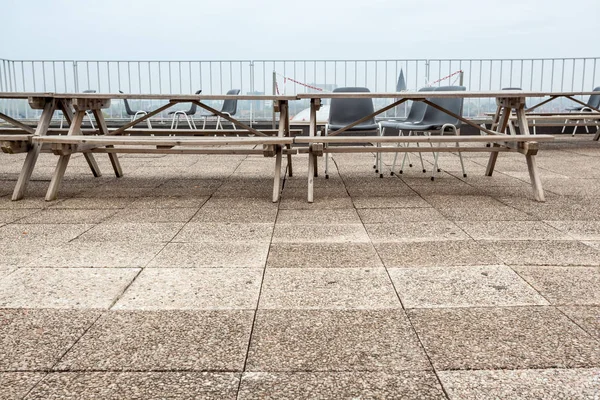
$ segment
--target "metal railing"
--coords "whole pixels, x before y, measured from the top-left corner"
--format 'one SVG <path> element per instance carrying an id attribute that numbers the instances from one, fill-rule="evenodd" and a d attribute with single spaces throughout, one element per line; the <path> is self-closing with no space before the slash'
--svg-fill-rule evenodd
<path id="1" fill-rule="evenodd" d="M 403 71 L 408 89 L 416 89 L 461 70 L 462 84 L 470 90 L 482 91 L 513 87 L 536 91 L 587 91 L 600 84 L 600 57 L 582 58 L 482 59 L 340 60 L 243 60 L 169 61 L 147 60 L 142 61 L 92 60 L 0 60 L 0 91 L 63 92 L 79 92 L 90 89 L 102 93 L 114 93 L 121 90 L 127 93 L 186 94 L 201 89 L 203 94 L 221 94 L 232 88 L 241 89 L 241 94 L 304 93 L 318 89 L 329 90 L 343 86 L 365 86 L 372 91 L 385 92 L 395 91 L 399 72 Z M 240 114 L 250 119 L 271 119 L 270 104 L 258 101 L 239 103 Z M 5 100 L 0 102 L 1 111 L 14 117 L 28 118 L 37 115 L 23 101 Z M 494 99 L 467 99 L 465 103 L 465 115 L 476 116 L 495 109 Z M 107 112 L 111 118 L 121 117 L 125 115 L 122 103 L 117 100 Z M 546 105 L 544 111 L 558 111 L 563 109 L 569 104 L 559 99 Z M 309 105 L 304 101 L 291 104 L 291 112 L 295 113 Z M 435 84 L 446 85 L 457 81 L 459 75 L 454 75 Z M 155 102 L 146 101 L 139 107 L 144 108 L 156 106 Z M 540 99 L 528 99 L 532 104 Z"/>

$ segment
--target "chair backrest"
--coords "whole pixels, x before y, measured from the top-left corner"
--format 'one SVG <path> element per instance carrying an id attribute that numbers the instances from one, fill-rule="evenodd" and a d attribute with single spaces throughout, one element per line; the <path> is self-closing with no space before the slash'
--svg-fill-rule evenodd
<path id="1" fill-rule="evenodd" d="M 597 87 L 592 90 L 595 92 L 599 92 L 599 94 L 595 94 L 590 96 L 586 104 L 587 104 L 591 107 L 596 108 L 600 108 L 600 87 Z"/>
<path id="2" fill-rule="evenodd" d="M 131 109 L 127 99 L 123 99 L 125 108 L 127 115 L 133 116 L 134 114 L 135 116 L 135 112 L 131 111 L 133 110 Z M 119 93 L 123 94 L 125 93 L 120 90 L 119 89 Z"/>
<path id="3" fill-rule="evenodd" d="M 196 113 L 197 109 L 197 104 L 193 103 L 192 104 L 190 108 L 186 113 L 188 115 L 193 115 Z M 202 90 L 200 89 L 195 92 L 196 95 L 200 94 Z"/>
<path id="4" fill-rule="evenodd" d="M 424 102 L 420 101 L 413 101 L 409 112 L 406 118 L 405 122 L 419 122 L 423 119 L 427 106 Z M 424 87 L 420 89 L 419 88 L 419 92 L 433 91 L 437 88 L 433 87 Z"/>
<path id="5" fill-rule="evenodd" d="M 368 98 L 332 98 L 330 103 L 329 116 L 329 124 L 334 125 L 347 125 L 375 112 L 372 99 Z M 360 92 L 362 93 L 371 91 L 367 88 L 363 87 L 344 87 L 342 88 L 337 88 L 332 91 L 335 93 Z M 363 122 L 363 124 L 375 124 L 375 119 L 371 118 L 370 120 Z"/>
<path id="6" fill-rule="evenodd" d="M 237 99 L 233 100 L 228 99 L 223 102 L 223 104 L 221 110 L 222 113 L 227 113 L 231 115 L 235 115 L 237 111 Z M 240 89 L 233 89 L 228 91 L 226 94 L 229 95 L 237 95 L 240 93 Z"/>
<path id="7" fill-rule="evenodd" d="M 430 106 L 427 106 L 422 122 L 423 124 L 441 126 L 445 124 L 453 124 L 458 128 L 462 125 L 461 121 L 449 115 L 442 111 Z M 462 117 L 464 98 L 430 98 L 428 100 L 442 108 L 443 108 Z M 434 91 L 436 92 L 449 91 L 464 91 L 467 89 L 463 86 L 444 86 L 440 87 L 436 87 Z"/>
<path id="8" fill-rule="evenodd" d="M 96 93 L 96 90 L 88 89 L 89 90 L 85 90 L 81 93 Z"/>

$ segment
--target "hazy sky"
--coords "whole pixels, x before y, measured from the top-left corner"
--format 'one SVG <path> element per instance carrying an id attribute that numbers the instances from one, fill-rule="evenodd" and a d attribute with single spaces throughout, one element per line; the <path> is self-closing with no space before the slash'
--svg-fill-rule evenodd
<path id="1" fill-rule="evenodd" d="M 229 0 L 225 1 L 191 0 L 0 0 L 2 13 L 0 58 L 13 59 L 171 60 L 285 59 L 359 59 L 462 58 L 590 57 L 599 55 L 598 46 L 586 39 L 599 35 L 600 0 L 528 0 L 318 0 Z"/>

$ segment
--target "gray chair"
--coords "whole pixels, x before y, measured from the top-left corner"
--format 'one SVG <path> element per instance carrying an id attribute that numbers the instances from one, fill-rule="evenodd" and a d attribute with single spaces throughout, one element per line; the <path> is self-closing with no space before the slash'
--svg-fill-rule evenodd
<path id="1" fill-rule="evenodd" d="M 421 121 L 415 122 L 408 121 L 403 123 L 398 123 L 396 127 L 400 131 L 398 135 L 402 135 L 404 131 L 408 131 L 410 136 L 414 133 L 422 133 L 428 135 L 436 132 L 442 135 L 447 132 L 451 132 L 456 135 L 460 135 L 460 129 L 462 122 L 458 119 L 442 111 L 428 105 L 427 106 Z M 429 98 L 428 100 L 436 105 L 457 115 L 462 116 L 464 98 Z M 467 89 L 462 86 L 446 86 L 435 88 L 434 92 L 449 91 L 464 91 Z M 438 165 L 439 152 L 434 153 L 434 165 L 431 179 L 434 180 L 436 171 L 440 172 Z M 467 176 L 465 170 L 461 152 L 458 152 L 463 176 Z M 406 152 L 400 171 L 401 174 L 406 158 Z M 395 169 L 396 157 L 392 166 L 392 171 Z"/>
<path id="2" fill-rule="evenodd" d="M 385 135 L 385 129 L 387 128 L 399 130 L 399 134 L 402 135 L 402 131 L 400 129 L 402 123 L 415 123 L 419 122 L 423 119 L 427 106 L 424 102 L 418 101 L 413 101 L 409 112 L 405 119 L 398 120 L 398 119 L 391 121 L 383 121 L 379 123 L 380 133 L 381 136 Z M 418 90 L 420 92 L 434 91 L 436 87 L 424 87 Z M 419 156 L 423 172 L 426 172 L 421 153 L 419 153 Z M 407 157 L 409 162 L 409 167 L 413 166 L 410 160 L 410 154 L 405 152 L 405 157 Z M 398 153 L 395 154 L 394 165 L 396 161 Z M 394 176 L 394 171 L 392 170 L 390 175 Z M 401 146 L 398 142 L 397 147 Z M 418 142 L 416 146 L 420 146 Z"/>
<path id="3" fill-rule="evenodd" d="M 600 93 L 598 94 L 590 95 L 587 102 L 586 101 L 587 106 L 580 105 L 575 107 L 568 108 L 567 110 L 573 112 L 594 112 L 593 108 L 597 109 L 600 108 Z M 600 92 L 600 87 L 593 88 L 593 92 Z M 573 137 L 576 132 L 578 127 L 574 125 L 574 129 L 572 135 Z M 566 129 L 566 124 L 560 132 L 564 133 Z M 585 120 L 575 120 L 576 123 L 583 121 L 585 122 Z M 586 132 L 589 133 L 589 130 L 587 126 L 585 126 Z M 565 120 L 565 124 L 568 123 L 568 120 Z"/>
<path id="4" fill-rule="evenodd" d="M 191 107 L 187 110 L 182 110 L 172 111 L 167 114 L 172 116 L 171 129 L 177 129 L 179 123 L 180 117 L 184 117 L 187 121 L 188 125 L 190 129 L 197 129 L 193 117 L 197 111 L 197 104 L 192 103 Z M 200 94 L 202 90 L 200 89 L 195 92 L 196 95 Z"/>
<path id="5" fill-rule="evenodd" d="M 133 111 L 127 99 L 123 99 L 124 104 L 126 112 L 127 115 L 130 116 L 130 120 L 132 121 L 136 119 L 140 116 L 147 115 L 149 112 L 145 110 L 139 110 Z M 149 129 L 152 129 L 152 126 L 149 118 L 148 120 L 147 118 L 146 122 Z M 125 93 L 120 90 L 119 89 L 119 93 L 123 94 Z"/>
<path id="6" fill-rule="evenodd" d="M 237 99 L 228 99 L 223 102 L 220 112 L 227 115 L 231 117 L 236 114 L 237 110 Z M 203 125 L 202 129 L 205 129 L 208 116 L 209 117 L 217 116 L 216 123 L 216 129 L 224 129 L 221 120 L 221 116 L 213 114 L 203 114 Z M 240 89 L 232 89 L 227 92 L 226 95 L 237 95 L 240 93 Z M 232 122 L 232 126 L 234 130 L 238 128 Z"/>
<path id="7" fill-rule="evenodd" d="M 374 113 L 374 107 L 372 99 L 368 98 L 332 98 L 330 103 L 328 124 L 325 125 L 324 133 L 326 137 L 331 133 L 335 132 L 369 115 Z M 373 116 L 369 119 L 345 131 L 345 132 L 364 133 L 370 133 L 379 134 L 379 127 Z M 333 89 L 333 93 L 367 93 L 371 91 L 367 88 L 361 87 L 344 87 Z M 328 168 L 328 162 L 329 156 L 327 152 L 325 155 L 325 178 L 329 179 Z M 377 153 L 376 166 L 381 156 Z M 376 171 L 380 171 L 381 166 Z M 381 173 L 379 177 L 384 177 Z"/>

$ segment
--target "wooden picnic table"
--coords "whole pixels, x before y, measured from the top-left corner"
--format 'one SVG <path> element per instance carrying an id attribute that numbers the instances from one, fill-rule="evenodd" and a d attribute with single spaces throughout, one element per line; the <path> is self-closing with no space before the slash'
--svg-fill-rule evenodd
<path id="1" fill-rule="evenodd" d="M 293 142 L 289 122 L 288 102 L 297 98 L 295 96 L 245 95 L 169 95 L 135 94 L 63 93 L 0 93 L 0 99 L 27 99 L 31 108 L 43 110 L 36 128 L 32 128 L 0 112 L 0 118 L 17 128 L 17 132 L 8 134 L 5 129 L 0 137 L 3 151 L 11 153 L 28 152 L 12 196 L 12 200 L 22 199 L 42 148 L 49 145 L 52 152 L 59 156 L 57 164 L 46 195 L 46 200 L 55 200 L 72 153 L 83 153 L 94 176 L 100 176 L 101 172 L 92 153 L 107 153 L 117 178 L 123 175 L 117 153 L 143 153 L 180 154 L 262 154 L 268 157 L 275 157 L 275 172 L 273 188 L 273 202 L 278 201 L 281 189 L 282 156 L 285 148 L 288 159 L 288 173 L 292 175 L 291 146 Z M 190 102 L 214 115 L 226 119 L 239 128 L 234 133 L 230 130 L 186 130 L 185 134 L 177 130 L 168 131 L 134 129 L 135 125 L 177 104 Z M 229 115 L 220 112 L 203 102 L 209 100 L 229 100 L 253 100 L 272 101 L 275 111 L 281 115 L 278 130 L 258 130 Z M 140 99 L 163 100 L 167 103 L 115 129 L 108 129 L 102 110 L 108 108 L 114 99 Z M 51 118 L 57 110 L 62 111 L 70 128 L 62 135 L 49 135 Z M 89 130 L 81 130 L 85 113 L 92 113 L 98 127 L 91 136 Z M 212 137 L 216 135 L 251 135 L 254 137 Z M 263 148 L 248 148 L 249 145 Z"/>
<path id="2" fill-rule="evenodd" d="M 335 152 L 360 152 L 365 151 L 355 146 L 328 147 L 334 144 L 362 143 L 364 144 L 377 143 L 377 147 L 372 147 L 367 150 L 378 153 L 387 152 L 429 152 L 452 151 L 456 152 L 471 151 L 491 152 L 486 170 L 486 176 L 492 176 L 499 152 L 519 152 L 525 155 L 535 199 L 539 201 L 545 200 L 541 182 L 535 159 L 538 149 L 538 142 L 554 140 L 552 135 L 531 135 L 525 108 L 525 98 L 530 97 L 550 97 L 529 109 L 533 109 L 559 97 L 566 97 L 577 103 L 586 105 L 574 96 L 594 94 L 591 92 L 539 92 L 515 90 L 481 92 L 473 91 L 434 91 L 422 92 L 412 91 L 388 93 L 368 92 L 353 93 L 349 92 L 323 93 L 307 93 L 298 95 L 298 99 L 309 99 L 311 107 L 309 137 L 301 140 L 309 146 L 308 188 L 307 201 L 313 202 L 314 181 L 317 156 Z M 482 132 L 486 137 L 479 139 L 463 136 L 452 137 L 448 141 L 455 142 L 457 147 L 442 149 L 438 146 L 426 147 L 409 147 L 409 143 L 441 143 L 447 141 L 441 137 L 398 137 L 381 139 L 370 136 L 354 137 L 341 136 L 340 134 L 390 109 L 398 106 L 408 100 L 421 101 Z M 320 108 L 323 99 L 334 99 L 336 98 L 388 98 L 393 100 L 390 104 L 359 120 L 335 131 L 328 139 L 317 135 L 316 111 Z M 496 98 L 497 108 L 492 120 L 492 129 L 489 129 L 441 107 L 427 100 L 431 98 Z M 513 135 L 504 134 L 514 111 L 519 129 L 519 135 L 512 131 Z M 463 142 L 488 142 L 488 146 L 464 148 L 459 146 Z M 381 147 L 382 142 L 408 145 L 402 149 Z"/>

